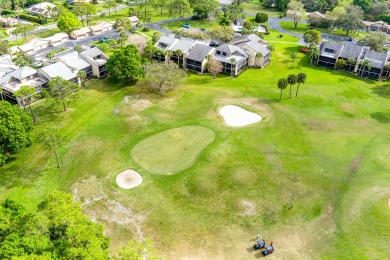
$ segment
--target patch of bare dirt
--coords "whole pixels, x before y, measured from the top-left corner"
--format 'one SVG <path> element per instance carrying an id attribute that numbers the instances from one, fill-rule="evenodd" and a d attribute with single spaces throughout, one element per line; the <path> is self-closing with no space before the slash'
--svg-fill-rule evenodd
<path id="1" fill-rule="evenodd" d="M 130 34 L 127 39 L 129 43 L 131 43 L 135 45 L 140 53 L 142 54 L 145 46 L 147 45 L 147 40 L 143 36 L 136 34 Z"/>
<path id="2" fill-rule="evenodd" d="M 242 206 L 244 209 L 244 211 L 239 215 L 248 216 L 252 216 L 256 214 L 256 209 L 255 205 L 251 202 L 244 200 L 241 201 Z"/>
<path id="3" fill-rule="evenodd" d="M 94 175 L 88 179 L 85 179 L 77 183 L 73 187 L 73 192 L 75 200 L 82 203 L 83 212 L 88 215 L 91 220 L 95 222 L 105 224 L 107 235 L 113 239 L 117 238 L 117 232 L 132 234 L 129 238 L 141 241 L 145 239 L 142 230 L 142 225 L 145 220 L 145 216 L 139 214 L 135 214 L 130 207 L 124 205 L 120 201 L 109 197 L 102 184 Z"/>
<path id="4" fill-rule="evenodd" d="M 131 103 L 131 108 L 137 112 L 138 112 L 142 111 L 152 106 L 154 104 L 151 101 L 143 99 L 139 99 Z"/>

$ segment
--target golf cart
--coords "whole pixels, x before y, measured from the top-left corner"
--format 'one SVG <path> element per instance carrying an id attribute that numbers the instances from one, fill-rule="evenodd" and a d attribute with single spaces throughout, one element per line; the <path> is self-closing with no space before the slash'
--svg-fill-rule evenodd
<path id="1" fill-rule="evenodd" d="M 266 256 L 273 253 L 274 251 L 274 247 L 273 249 L 272 241 L 271 243 L 268 247 L 267 245 L 262 252 L 263 256 Z"/>
<path id="2" fill-rule="evenodd" d="M 261 239 L 260 240 L 259 239 L 255 245 L 254 243 L 254 249 L 257 250 L 264 248 L 265 248 L 265 240 Z"/>
<path id="3" fill-rule="evenodd" d="M 191 25 L 187 23 L 182 25 L 184 26 L 182 27 L 187 28 L 191 28 Z"/>

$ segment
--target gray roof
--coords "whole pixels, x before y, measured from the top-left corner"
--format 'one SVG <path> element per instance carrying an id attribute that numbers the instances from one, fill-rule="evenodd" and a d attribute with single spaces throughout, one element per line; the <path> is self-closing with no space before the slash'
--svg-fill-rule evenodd
<path id="1" fill-rule="evenodd" d="M 383 68 L 385 64 L 387 59 L 387 55 L 386 53 L 371 51 L 366 51 L 364 58 L 370 61 L 370 65 L 374 68 L 378 68 L 381 69 Z"/>
<path id="2" fill-rule="evenodd" d="M 245 35 L 243 36 L 252 41 L 260 41 L 261 39 L 261 38 L 254 34 L 248 34 L 250 35 Z"/>
<path id="3" fill-rule="evenodd" d="M 245 44 L 254 50 L 258 53 L 262 53 L 264 57 L 265 56 L 268 55 L 270 52 L 267 45 L 259 43 L 259 42 L 254 41 L 250 41 Z"/>
<path id="4" fill-rule="evenodd" d="M 87 57 L 92 59 L 97 56 L 100 55 L 102 55 L 107 56 L 98 48 L 94 47 L 80 53 Z"/>
<path id="5" fill-rule="evenodd" d="M 74 68 L 78 70 L 81 70 L 90 66 L 91 64 L 84 59 L 78 52 L 72 52 L 72 53 L 59 57 L 59 61 L 60 60 L 68 66 L 72 68 Z"/>
<path id="6" fill-rule="evenodd" d="M 249 56 L 245 53 L 245 51 L 239 47 L 233 46 L 235 45 L 226 44 L 222 44 L 216 48 L 217 51 L 224 52 L 232 55 L 236 54 L 240 54 L 245 57 Z"/>
<path id="7" fill-rule="evenodd" d="M 186 52 L 191 49 L 191 47 L 195 45 L 196 43 L 197 42 L 191 39 L 180 39 L 176 42 L 175 42 L 171 48 L 169 48 L 170 50 L 175 51 L 180 49 L 181 50 L 184 52 Z"/>
<path id="8" fill-rule="evenodd" d="M 159 40 L 156 42 L 155 46 L 165 50 L 168 49 L 169 49 L 174 42 L 178 41 L 178 38 L 171 37 L 165 36 L 161 36 Z"/>
<path id="9" fill-rule="evenodd" d="M 328 41 L 324 41 L 320 46 L 320 51 L 321 55 L 326 54 L 324 55 L 331 54 L 328 52 L 324 50 L 327 49 L 333 50 L 332 56 L 337 59 L 342 49 L 343 45 L 338 43 Z"/>
<path id="10" fill-rule="evenodd" d="M 48 77 L 53 78 L 58 76 L 66 80 L 70 80 L 78 76 L 70 69 L 64 64 L 62 62 L 58 62 L 53 64 L 52 64 L 39 69 L 45 76 L 47 75 Z"/>
<path id="11" fill-rule="evenodd" d="M 214 48 L 209 46 L 200 44 L 196 44 L 190 51 L 187 56 L 186 59 L 189 59 L 201 62 L 203 62 L 206 57 L 210 52 L 210 51 L 214 49 Z"/>
<path id="12" fill-rule="evenodd" d="M 352 58 L 353 58 L 357 59 L 360 55 L 363 49 L 363 47 L 356 45 L 358 44 L 348 43 L 344 43 L 343 47 L 340 53 L 339 57 L 347 59 Z"/>
<path id="13" fill-rule="evenodd" d="M 33 68 L 29 67 L 24 67 L 17 69 L 7 74 L 0 79 L 0 85 L 2 85 L 7 82 L 11 77 L 16 79 L 21 80 L 29 76 L 33 75 L 37 73 L 37 70 Z"/>

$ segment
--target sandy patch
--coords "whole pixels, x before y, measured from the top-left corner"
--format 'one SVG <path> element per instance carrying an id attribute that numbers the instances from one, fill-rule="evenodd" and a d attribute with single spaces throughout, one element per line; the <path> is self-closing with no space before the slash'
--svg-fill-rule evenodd
<path id="1" fill-rule="evenodd" d="M 221 115 L 222 115 L 224 119 L 226 124 L 233 127 L 238 127 L 245 126 L 258 122 L 262 120 L 262 117 L 259 115 L 245 110 L 237 106 L 232 105 L 228 105 L 223 107 L 219 110 L 219 111 Z"/>
<path id="2" fill-rule="evenodd" d="M 241 214 L 241 215 L 246 216 L 252 216 L 256 214 L 256 209 L 255 205 L 251 202 L 244 200 L 242 200 L 241 203 L 244 208 L 244 210 Z"/>
<path id="3" fill-rule="evenodd" d="M 142 176 L 137 172 L 130 169 L 128 169 L 118 174 L 116 178 L 116 182 L 118 185 L 120 187 L 124 189 L 130 189 L 134 188 L 138 186 L 142 183 Z"/>
<path id="4" fill-rule="evenodd" d="M 141 99 L 134 101 L 131 105 L 132 109 L 138 112 L 142 111 L 152 106 L 154 104 L 151 101 L 143 99 Z"/>

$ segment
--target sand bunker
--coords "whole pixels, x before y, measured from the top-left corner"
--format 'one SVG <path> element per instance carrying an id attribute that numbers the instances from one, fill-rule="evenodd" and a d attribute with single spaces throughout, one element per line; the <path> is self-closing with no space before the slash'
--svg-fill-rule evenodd
<path id="1" fill-rule="evenodd" d="M 128 169 L 118 174 L 116 178 L 116 183 L 117 181 L 118 186 L 124 189 L 130 189 L 134 188 L 142 183 L 142 179 L 141 175 L 137 172 L 130 169 Z"/>
<path id="2" fill-rule="evenodd" d="M 226 124 L 230 126 L 237 127 L 244 126 L 258 122 L 262 120 L 262 117 L 259 115 L 245 110 L 237 106 L 229 105 L 222 107 L 219 112 L 224 118 Z"/>

